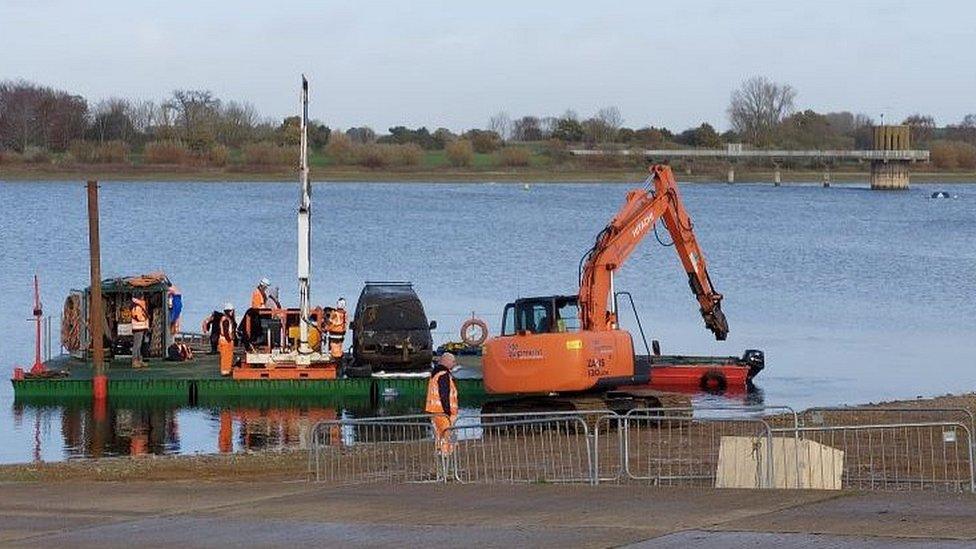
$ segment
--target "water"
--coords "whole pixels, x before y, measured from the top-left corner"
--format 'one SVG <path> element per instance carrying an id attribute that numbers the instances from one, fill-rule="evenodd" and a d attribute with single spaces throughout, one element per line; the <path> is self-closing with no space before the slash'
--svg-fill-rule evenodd
<path id="1" fill-rule="evenodd" d="M 732 328 L 727 342 L 715 342 L 704 328 L 676 257 L 649 237 L 617 277 L 618 289 L 632 291 L 650 337 L 661 340 L 664 353 L 739 354 L 748 347 L 767 351 L 767 370 L 757 379 L 766 403 L 805 407 L 964 392 L 976 389 L 976 185 L 918 185 L 909 192 L 883 193 L 848 187 L 701 184 L 681 187 Z M 519 184 L 357 184 L 317 184 L 314 189 L 312 301 L 327 304 L 342 294 L 353 304 L 365 280 L 412 280 L 438 326 L 437 343 L 454 338 L 461 322 L 474 311 L 498 329 L 502 306 L 516 296 L 574 292 L 579 257 L 622 202 L 627 187 L 611 184 L 535 184 L 527 191 Z M 103 274 L 107 277 L 164 269 L 185 294 L 184 326 L 193 329 L 212 308 L 228 300 L 243 305 L 257 279 L 267 275 L 281 289 L 284 302 L 297 303 L 295 233 L 296 183 L 106 183 L 101 186 Z M 374 413 L 378 410 L 299 405 L 274 408 L 185 409 L 174 406 L 112 410 L 105 432 L 93 431 L 88 405 L 14 409 L 11 385 L 0 382 L 0 463 L 141 452 L 190 453 L 292 445 L 314 419 Z M 32 362 L 31 276 L 40 273 L 46 313 L 57 315 L 68 289 L 87 286 L 87 233 L 84 185 L 73 183 L 0 183 L 0 372 Z M 928 200 L 933 189 L 949 188 L 957 200 Z"/>

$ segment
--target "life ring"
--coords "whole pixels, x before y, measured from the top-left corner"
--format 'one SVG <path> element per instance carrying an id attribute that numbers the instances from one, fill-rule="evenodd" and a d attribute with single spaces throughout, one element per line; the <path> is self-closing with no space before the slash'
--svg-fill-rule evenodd
<path id="1" fill-rule="evenodd" d="M 712 393 L 721 393 L 725 391 L 727 387 L 727 381 L 726 377 L 722 372 L 715 370 L 710 370 L 705 372 L 700 379 L 700 389 L 705 392 Z"/>
<path id="2" fill-rule="evenodd" d="M 483 320 L 476 318 L 471 318 L 464 322 L 461 327 L 460 332 L 461 338 L 464 343 L 470 347 L 477 347 L 482 345 L 486 340 L 488 336 L 488 326 Z M 471 333 L 473 328 L 477 328 L 477 337 Z"/>

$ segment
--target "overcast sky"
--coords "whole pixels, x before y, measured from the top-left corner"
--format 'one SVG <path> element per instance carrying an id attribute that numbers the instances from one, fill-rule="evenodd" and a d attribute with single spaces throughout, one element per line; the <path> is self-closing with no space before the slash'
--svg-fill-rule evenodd
<path id="1" fill-rule="evenodd" d="M 22 78 L 79 93 L 94 101 L 112 96 L 158 100 L 176 88 L 208 88 L 224 99 L 248 100 L 263 114 L 277 118 L 296 112 L 298 74 L 308 73 L 312 87 L 312 115 L 335 127 L 367 124 L 381 131 L 392 125 L 446 126 L 455 130 L 486 125 L 489 116 L 502 109 L 512 115 L 557 115 L 570 108 L 587 117 L 602 106 L 618 105 L 628 126 L 662 125 L 679 130 L 705 121 L 727 128 L 725 111 L 731 90 L 747 77 L 759 74 L 793 85 L 798 91 L 798 107 L 820 111 L 849 110 L 897 121 L 916 111 L 933 115 L 940 124 L 956 122 L 976 109 L 976 3 L 972 1 L 690 1 L 403 1 L 169 0 L 165 2 L 132 1 L 0 0 L 0 80 Z"/>

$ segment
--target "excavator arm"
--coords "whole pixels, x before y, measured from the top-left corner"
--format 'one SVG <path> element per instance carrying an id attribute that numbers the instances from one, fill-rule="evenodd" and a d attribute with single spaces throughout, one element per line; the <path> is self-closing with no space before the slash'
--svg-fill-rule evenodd
<path id="1" fill-rule="evenodd" d="M 681 201 L 671 169 L 665 165 L 654 165 L 649 169 L 651 174 L 644 188 L 632 190 L 627 195 L 625 204 L 607 226 L 599 234 L 594 245 L 584 257 L 581 266 L 579 301 L 583 329 L 599 331 L 617 329 L 616 311 L 607 308 L 613 298 L 613 275 L 660 219 L 673 239 L 674 247 L 689 278 L 689 284 L 699 303 L 702 316 L 708 329 L 712 331 L 718 340 L 726 340 L 728 325 L 721 307 L 722 295 L 715 291 L 710 280 L 705 259 L 694 233 L 691 220 Z"/>

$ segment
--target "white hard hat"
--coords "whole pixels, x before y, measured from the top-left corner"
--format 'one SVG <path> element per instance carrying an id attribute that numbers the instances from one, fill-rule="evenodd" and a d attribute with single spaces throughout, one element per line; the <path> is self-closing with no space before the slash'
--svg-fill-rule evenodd
<path id="1" fill-rule="evenodd" d="M 226 311 L 230 310 L 233 311 L 234 309 L 234 305 L 230 302 L 226 302 L 224 305 L 223 310 Z"/>
<path id="2" fill-rule="evenodd" d="M 259 283 L 262 286 L 268 287 L 271 283 L 269 279 L 267 278 L 262 278 Z"/>
<path id="3" fill-rule="evenodd" d="M 342 297 L 340 297 L 337 301 L 337 307 L 341 308 L 345 308 L 346 304 L 346 300 Z"/>

